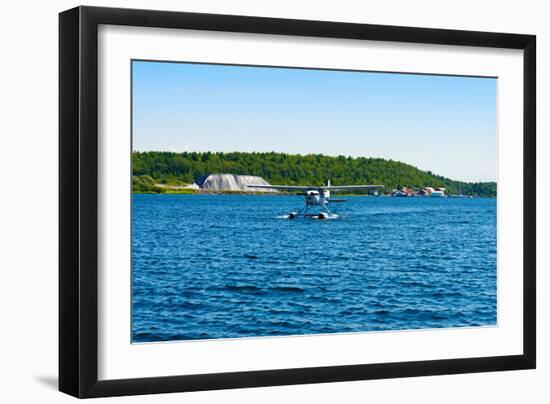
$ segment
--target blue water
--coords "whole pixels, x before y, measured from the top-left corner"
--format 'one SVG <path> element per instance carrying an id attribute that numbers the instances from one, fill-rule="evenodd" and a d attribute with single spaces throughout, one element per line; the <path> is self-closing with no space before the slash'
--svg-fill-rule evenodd
<path id="1" fill-rule="evenodd" d="M 341 218 L 327 221 L 309 219 L 287 220 L 278 217 L 303 206 L 303 198 L 298 196 L 190 195 L 133 195 L 133 242 L 132 333 L 134 342 L 290 335 L 496 325 L 496 199 L 347 197 L 348 203 L 331 205 Z"/>

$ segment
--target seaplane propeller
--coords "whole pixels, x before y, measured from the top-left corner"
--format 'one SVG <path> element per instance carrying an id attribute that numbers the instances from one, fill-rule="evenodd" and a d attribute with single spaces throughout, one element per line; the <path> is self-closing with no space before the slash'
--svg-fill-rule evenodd
<path id="1" fill-rule="evenodd" d="M 341 199 L 335 200 L 330 197 L 330 192 L 367 190 L 383 188 L 383 185 L 346 185 L 332 186 L 329 179 L 326 186 L 298 186 L 276 185 L 246 185 L 250 188 L 256 188 L 264 190 L 272 189 L 293 192 L 298 192 L 305 196 L 305 206 L 303 210 L 290 212 L 288 218 L 293 219 L 299 217 L 309 217 L 319 219 L 328 219 L 333 215 L 328 207 L 329 203 L 340 202 L 345 202 Z M 315 207 L 319 207 L 321 211 L 317 213 L 308 213 L 309 209 Z"/>

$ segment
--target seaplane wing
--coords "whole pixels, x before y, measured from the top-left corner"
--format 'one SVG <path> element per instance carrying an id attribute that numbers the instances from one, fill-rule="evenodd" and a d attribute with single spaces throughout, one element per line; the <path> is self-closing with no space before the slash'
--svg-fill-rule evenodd
<path id="1" fill-rule="evenodd" d="M 348 191 L 359 190 L 366 190 L 379 188 L 383 188 L 385 186 L 381 185 L 344 185 L 340 186 L 324 186 L 318 187 L 319 189 L 333 191 L 343 191 L 350 190 Z"/>
<path id="2" fill-rule="evenodd" d="M 246 185 L 250 188 L 273 189 L 289 191 L 305 191 L 314 190 L 343 191 L 347 190 L 351 191 L 356 190 L 365 190 L 379 188 L 383 188 L 383 185 L 351 185 L 333 186 L 329 185 L 323 186 L 299 186 L 277 185 Z"/>
<path id="3" fill-rule="evenodd" d="M 298 186 L 276 185 L 247 185 L 249 184 L 245 185 L 250 188 L 271 189 L 283 190 L 290 191 L 300 191 L 317 190 L 321 187 L 317 186 Z"/>

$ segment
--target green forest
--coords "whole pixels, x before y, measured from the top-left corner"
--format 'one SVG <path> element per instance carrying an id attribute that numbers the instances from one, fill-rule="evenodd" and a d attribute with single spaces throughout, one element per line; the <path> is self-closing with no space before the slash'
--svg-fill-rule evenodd
<path id="1" fill-rule="evenodd" d="M 227 153 L 219 152 L 134 152 L 132 161 L 133 169 L 133 191 L 137 193 L 153 192 L 158 193 L 167 192 L 167 188 L 156 184 L 183 185 L 192 183 L 201 176 L 214 173 L 223 173 L 260 176 L 272 184 L 297 185 L 324 185 L 329 178 L 333 185 L 376 184 L 384 185 L 384 192 L 389 194 L 392 190 L 404 187 L 417 188 L 429 186 L 434 187 L 445 187 L 448 194 L 459 194 L 492 197 L 496 196 L 496 182 L 483 182 L 471 183 L 452 180 L 401 162 L 377 158 L 351 157 L 343 156 L 333 157 L 320 154 L 298 155 L 270 152 L 265 153 L 231 152 Z"/>

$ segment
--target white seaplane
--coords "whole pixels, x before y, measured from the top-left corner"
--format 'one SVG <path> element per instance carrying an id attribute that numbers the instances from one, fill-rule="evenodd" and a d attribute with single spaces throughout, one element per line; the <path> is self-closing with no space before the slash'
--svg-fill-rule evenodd
<path id="1" fill-rule="evenodd" d="M 329 179 L 326 186 L 298 186 L 276 185 L 245 185 L 250 188 L 272 189 L 293 192 L 303 192 L 305 199 L 305 208 L 301 211 L 293 211 L 289 213 L 288 218 L 293 219 L 299 217 L 305 217 L 317 219 L 330 219 L 339 217 L 331 212 L 328 207 L 329 203 L 334 202 L 345 202 L 345 200 L 337 200 L 331 199 L 330 195 L 331 191 L 348 191 L 369 190 L 383 188 L 383 185 L 346 185 L 332 186 Z M 308 213 L 308 209 L 318 207 L 322 211 L 315 213 Z"/>

